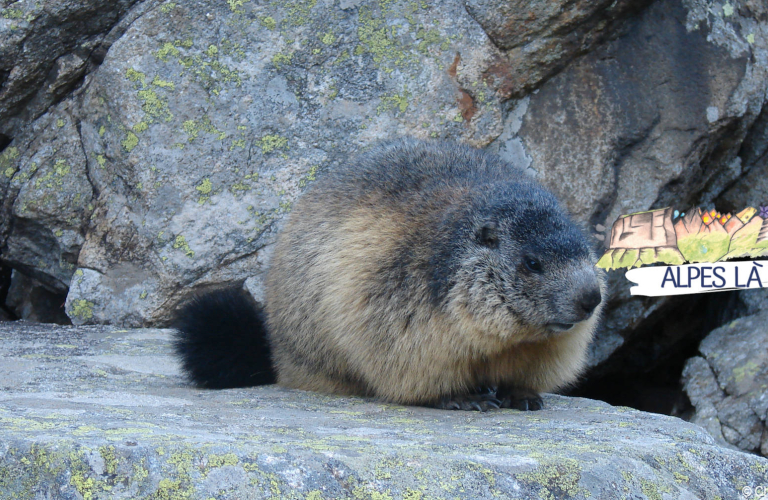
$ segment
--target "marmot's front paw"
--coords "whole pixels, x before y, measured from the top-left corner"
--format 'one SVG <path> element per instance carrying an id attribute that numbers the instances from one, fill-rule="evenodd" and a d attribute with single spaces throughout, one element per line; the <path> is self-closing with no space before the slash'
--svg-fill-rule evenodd
<path id="1" fill-rule="evenodd" d="M 500 402 L 500 408 L 508 408 L 526 411 L 534 411 L 542 409 L 543 405 L 543 401 L 540 395 L 535 391 L 528 389 L 523 389 L 515 387 L 503 386 L 497 390 L 496 396 Z"/>
<path id="2" fill-rule="evenodd" d="M 439 409 L 453 410 L 478 411 L 484 412 L 490 409 L 498 409 L 502 403 L 495 396 L 494 392 L 481 392 L 476 394 L 470 394 L 458 396 L 448 396 L 441 398 L 435 407 Z"/>

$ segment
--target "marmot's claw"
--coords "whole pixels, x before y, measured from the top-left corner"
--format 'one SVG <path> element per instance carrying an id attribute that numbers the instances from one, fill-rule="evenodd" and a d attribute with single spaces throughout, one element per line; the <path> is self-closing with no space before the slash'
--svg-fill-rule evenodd
<path id="1" fill-rule="evenodd" d="M 502 403 L 502 408 L 508 408 L 515 409 L 523 411 L 535 411 L 540 410 L 543 406 L 543 402 L 541 398 L 537 398 L 533 399 L 521 398 L 523 399 L 505 399 Z"/>
<path id="2" fill-rule="evenodd" d="M 444 397 L 434 406 L 439 409 L 453 410 L 476 411 L 484 412 L 490 409 L 497 409 L 501 407 L 502 402 L 496 398 L 494 392 L 485 392 L 485 393 L 462 395 L 463 396 Z"/>
<path id="3" fill-rule="evenodd" d="M 496 391 L 496 387 L 484 385 L 483 385 L 476 387 L 475 391 L 477 395 L 490 394 L 495 395 Z"/>
<path id="4" fill-rule="evenodd" d="M 534 391 L 526 389 L 513 388 L 509 387 L 502 387 L 497 391 L 497 396 L 501 401 L 501 407 L 515 409 L 523 411 L 536 411 L 543 408 L 543 401 L 540 395 Z"/>

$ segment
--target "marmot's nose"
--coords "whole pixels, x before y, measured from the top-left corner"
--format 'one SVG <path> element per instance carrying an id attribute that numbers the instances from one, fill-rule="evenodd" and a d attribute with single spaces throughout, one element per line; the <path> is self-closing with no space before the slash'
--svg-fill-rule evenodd
<path id="1" fill-rule="evenodd" d="M 584 292 L 578 300 L 578 305 L 583 312 L 588 316 L 593 312 L 596 307 L 600 304 L 602 300 L 600 290 L 596 288 Z"/>

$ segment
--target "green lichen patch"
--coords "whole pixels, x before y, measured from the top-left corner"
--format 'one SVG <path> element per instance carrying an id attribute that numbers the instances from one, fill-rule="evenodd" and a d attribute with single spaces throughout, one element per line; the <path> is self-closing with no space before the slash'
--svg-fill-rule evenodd
<path id="1" fill-rule="evenodd" d="M 125 77 L 132 82 L 140 84 L 142 88 L 145 87 L 145 83 L 146 75 L 142 72 L 138 71 L 133 68 L 127 68 Z"/>
<path id="2" fill-rule="evenodd" d="M 288 64 L 292 61 L 293 53 L 286 54 L 279 52 L 274 54 L 271 60 L 274 66 L 279 69 L 284 65 Z"/>
<path id="3" fill-rule="evenodd" d="M 243 182 L 238 182 L 234 184 L 233 184 L 230 190 L 233 194 L 237 194 L 239 192 L 246 192 L 252 189 L 250 185 Z"/>
<path id="4" fill-rule="evenodd" d="M 193 52 L 193 40 L 176 40 L 172 43 L 166 42 L 155 54 L 156 58 L 165 63 L 175 60 L 184 68 L 184 72 L 189 72 L 198 83 L 209 93 L 218 96 L 225 85 L 241 86 L 242 82 L 240 72 L 235 68 L 229 66 L 220 60 L 220 56 L 229 56 L 237 61 L 245 59 L 246 55 L 242 45 L 224 39 L 219 46 L 210 44 L 203 51 Z M 164 82 L 168 85 L 172 82 Z"/>
<path id="5" fill-rule="evenodd" d="M 165 14 L 169 13 L 173 9 L 178 5 L 174 2 L 170 2 L 163 4 L 160 8 L 161 12 Z"/>
<path id="6" fill-rule="evenodd" d="M 443 37 L 437 29 L 431 29 L 421 28 L 417 30 L 416 37 L 419 41 L 417 45 L 417 50 L 425 55 L 429 52 L 429 48 L 435 45 L 439 45 L 441 50 L 447 50 L 450 45 L 449 39 Z"/>
<path id="7" fill-rule="evenodd" d="M 534 490 L 538 490 L 539 496 L 546 500 L 555 500 L 563 498 L 571 498 L 583 495 L 589 495 L 589 491 L 579 485 L 582 467 L 577 460 L 563 457 L 547 457 L 536 454 L 542 463 L 535 471 L 516 475 L 517 479 L 530 484 Z"/>
<path id="8" fill-rule="evenodd" d="M 234 466 L 238 464 L 239 460 L 237 456 L 233 453 L 229 453 L 222 455 L 217 455 L 213 454 L 208 456 L 207 465 L 207 470 L 224 466 Z"/>
<path id="9" fill-rule="evenodd" d="M 155 77 L 151 83 L 153 85 L 170 90 L 175 90 L 175 85 L 173 82 L 164 80 L 160 78 L 156 75 Z"/>
<path id="10" fill-rule="evenodd" d="M 411 96 L 411 94 L 406 87 L 401 94 L 385 95 L 381 97 L 381 101 L 377 109 L 377 115 L 392 109 L 396 109 L 403 113 L 407 110 Z"/>
<path id="11" fill-rule="evenodd" d="M 357 56 L 367 52 L 372 55 L 374 63 L 387 73 L 392 73 L 395 69 L 404 67 L 409 63 L 415 62 L 414 56 L 398 40 L 399 30 L 398 26 L 388 26 L 385 20 L 368 7 L 361 7 L 359 15 L 358 37 L 361 43 L 355 51 Z"/>
<path id="12" fill-rule="evenodd" d="M 227 3 L 230 9 L 233 13 L 242 13 L 244 4 L 250 0 L 226 0 Z"/>
<path id="13" fill-rule="evenodd" d="M 287 11 L 287 15 L 286 17 L 289 24 L 293 26 L 301 26 L 306 24 L 310 21 L 311 11 L 316 5 L 318 0 L 290 0 L 286 3 Z"/>
<path id="14" fill-rule="evenodd" d="M 110 445 L 111 446 L 103 446 L 99 448 L 99 452 L 104 462 L 105 473 L 109 475 L 117 475 L 118 461 L 117 457 L 115 453 L 115 447 Z"/>
<path id="15" fill-rule="evenodd" d="M 84 299 L 77 299 L 73 301 L 69 313 L 70 316 L 79 318 L 83 320 L 88 320 L 93 318 L 93 308 L 95 304 Z"/>
<path id="16" fill-rule="evenodd" d="M 120 143 L 127 152 L 131 152 L 138 144 L 139 140 L 137 135 L 133 131 L 128 131 L 123 141 Z"/>
<path id="17" fill-rule="evenodd" d="M 227 134 L 214 126 L 209 116 L 205 115 L 199 120 L 186 120 L 182 125 L 182 129 L 188 136 L 188 142 L 192 143 L 199 136 L 200 132 L 205 132 L 214 135 L 218 140 L 222 140 L 226 138 Z"/>
<path id="18" fill-rule="evenodd" d="M 313 165 L 310 169 L 306 175 L 301 179 L 300 179 L 298 184 L 300 188 L 304 188 L 307 184 L 307 183 L 315 180 L 318 167 L 317 165 Z"/>
<path id="19" fill-rule="evenodd" d="M 172 120 L 173 116 L 168 107 L 167 101 L 159 96 L 153 89 L 146 89 L 138 91 L 137 95 L 142 101 L 142 109 L 145 114 L 145 119 L 151 123 L 156 120 L 163 120 L 167 122 Z"/>
<path id="20" fill-rule="evenodd" d="M 334 66 L 339 65 L 350 59 L 351 55 L 350 57 L 349 51 L 345 49 L 334 61 L 333 64 Z"/>
<path id="21" fill-rule="evenodd" d="M 268 29 L 269 30 L 275 30 L 276 26 L 276 22 L 274 18 L 270 16 L 266 16 L 259 19 L 261 25 Z"/>
<path id="22" fill-rule="evenodd" d="M 38 485 L 42 483 L 53 483 L 59 475 L 63 473 L 66 467 L 64 455 L 56 451 L 48 449 L 40 445 L 32 444 L 27 452 L 20 452 L 11 448 L 5 456 L 0 471 L 0 490 L 8 495 L 13 495 L 8 492 L 19 492 L 18 497 L 14 495 L 6 498 L 34 499 L 34 491 L 38 491 Z"/>
<path id="23" fill-rule="evenodd" d="M 9 178 L 13 177 L 14 173 L 18 170 L 18 166 L 16 165 L 19 154 L 18 148 L 14 147 L 9 147 L 0 154 L 0 171 L 4 175 Z"/>
<path id="24" fill-rule="evenodd" d="M 662 500 L 662 496 L 659 491 L 659 489 L 656 484 L 644 478 L 639 478 L 642 493 L 650 500 Z"/>
<path id="25" fill-rule="evenodd" d="M 68 175 L 71 171 L 71 168 L 65 159 L 57 159 L 54 163 L 53 167 L 44 175 L 35 180 L 35 188 L 40 188 L 41 186 L 50 189 L 58 189 L 62 187 L 64 182 L 64 177 Z"/>
<path id="26" fill-rule="evenodd" d="M 180 55 L 180 51 L 173 43 L 169 42 L 165 42 L 160 49 L 157 50 L 154 54 L 156 58 L 164 62 L 168 62 L 171 57 L 178 58 Z"/>
<path id="27" fill-rule="evenodd" d="M 0 10 L 0 17 L 7 19 L 15 20 L 20 19 L 24 16 L 24 11 L 18 8 L 8 8 Z"/>
<path id="28" fill-rule="evenodd" d="M 158 484 L 158 489 L 146 498 L 153 500 L 187 500 L 193 498 L 194 492 L 193 488 L 189 484 L 185 484 L 180 480 L 174 480 L 166 478 L 162 478 Z"/>
<path id="29" fill-rule="evenodd" d="M 266 154 L 272 152 L 277 149 L 284 149 L 287 145 L 287 138 L 274 134 L 272 135 L 267 135 L 260 138 L 256 143 L 261 149 L 262 153 Z"/>
<path id="30" fill-rule="evenodd" d="M 203 52 L 210 57 L 215 57 L 217 56 L 219 51 L 217 46 L 213 45 L 209 45 L 209 47 Z"/>
<path id="31" fill-rule="evenodd" d="M 191 258 L 194 257 L 195 253 L 190 247 L 184 235 L 179 234 L 176 237 L 173 244 L 173 248 L 182 250 L 186 256 Z"/>
<path id="32" fill-rule="evenodd" d="M 204 178 L 199 185 L 194 188 L 200 193 L 200 197 L 198 199 L 198 203 L 201 205 L 210 199 L 212 191 L 212 184 L 209 178 Z"/>
<path id="33" fill-rule="evenodd" d="M 748 361 L 740 366 L 735 367 L 732 371 L 732 378 L 736 384 L 740 384 L 746 379 L 750 380 L 754 378 L 758 374 L 762 367 L 753 361 Z"/>
<path id="34" fill-rule="evenodd" d="M 336 37 L 332 31 L 329 31 L 325 33 L 320 37 L 321 42 L 326 45 L 330 45 L 334 43 L 336 41 Z"/>

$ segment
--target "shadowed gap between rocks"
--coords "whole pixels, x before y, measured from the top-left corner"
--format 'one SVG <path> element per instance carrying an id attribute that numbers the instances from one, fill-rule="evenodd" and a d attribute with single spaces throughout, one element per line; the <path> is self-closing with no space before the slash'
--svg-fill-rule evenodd
<path id="1" fill-rule="evenodd" d="M 11 282 L 12 269 L 1 264 L 0 265 L 0 321 L 13 320 L 18 319 L 14 312 L 7 306 L 6 301 Z"/>
<path id="2" fill-rule="evenodd" d="M 688 359 L 697 355 L 700 342 L 714 329 L 744 314 L 746 308 L 739 298 L 739 291 L 729 291 L 706 294 L 673 297 L 638 328 L 633 337 L 616 350 L 608 360 L 589 371 L 579 385 L 563 394 L 601 400 L 617 406 L 625 406 L 644 411 L 686 418 L 692 409 L 690 401 L 682 388 L 681 379 L 684 366 Z"/>
<path id="3" fill-rule="evenodd" d="M 12 142 L 13 138 L 1 133 L 0 134 L 0 153 L 2 153 L 8 146 L 8 145 Z"/>

